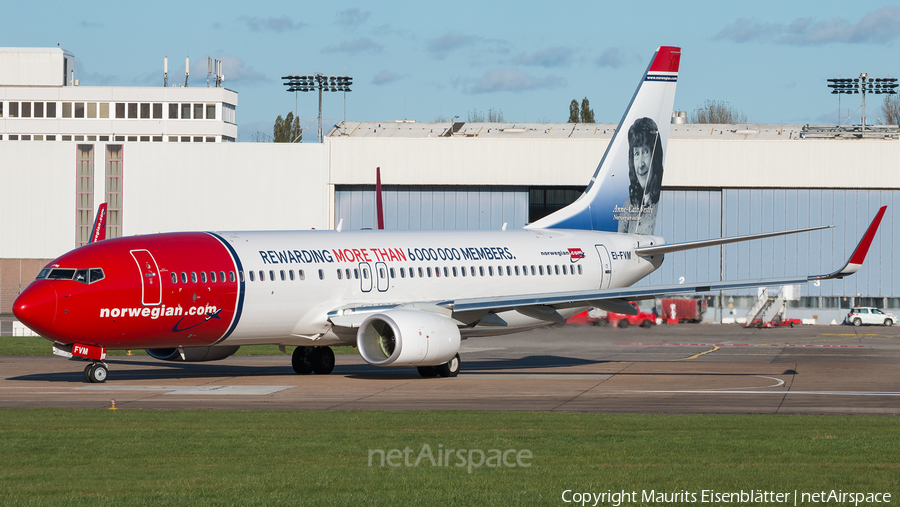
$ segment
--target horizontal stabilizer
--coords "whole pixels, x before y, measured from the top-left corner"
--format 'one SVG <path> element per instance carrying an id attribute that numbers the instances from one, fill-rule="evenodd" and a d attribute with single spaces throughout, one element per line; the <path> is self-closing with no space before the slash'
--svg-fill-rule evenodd
<path id="1" fill-rule="evenodd" d="M 666 244 L 636 248 L 635 253 L 642 257 L 650 257 L 656 255 L 720 245 L 779 236 L 819 230 L 828 228 L 832 228 L 835 226 L 821 226 L 817 227 L 776 232 L 747 235 L 679 243 Z"/>

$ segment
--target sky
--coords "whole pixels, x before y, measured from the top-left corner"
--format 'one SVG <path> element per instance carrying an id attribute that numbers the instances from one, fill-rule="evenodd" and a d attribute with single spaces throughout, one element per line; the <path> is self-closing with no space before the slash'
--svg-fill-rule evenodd
<path id="1" fill-rule="evenodd" d="M 190 86 L 206 86 L 207 57 L 223 60 L 224 87 L 238 92 L 237 118 L 240 142 L 271 137 L 275 117 L 294 111 L 306 130 L 303 141 L 316 140 L 317 94 L 287 92 L 282 79 L 283 75 L 319 73 L 353 77 L 352 92 L 323 94 L 324 130 L 345 117 L 349 121 L 390 121 L 406 118 L 422 122 L 468 118 L 472 112 L 500 111 L 506 122 L 566 122 L 570 100 L 588 98 L 597 122 L 617 123 L 658 45 L 683 47 L 674 109 L 690 113 L 708 100 L 724 101 L 745 114 L 750 123 L 782 124 L 837 123 L 839 115 L 838 95 L 831 95 L 825 79 L 840 76 L 900 76 L 900 6 L 876 1 L 626 2 L 467 1 L 441 2 L 255 2 L 224 0 L 213 2 L 96 2 L 88 0 L 55 4 L 20 2 L 0 34 L 0 47 L 61 47 L 76 55 L 76 77 L 82 86 L 163 86 L 163 57 L 169 57 L 169 83 L 183 82 L 184 57 L 191 57 Z M 858 123 L 859 96 L 842 96 L 839 111 Z M 867 106 L 878 115 L 883 96 L 869 96 Z"/>

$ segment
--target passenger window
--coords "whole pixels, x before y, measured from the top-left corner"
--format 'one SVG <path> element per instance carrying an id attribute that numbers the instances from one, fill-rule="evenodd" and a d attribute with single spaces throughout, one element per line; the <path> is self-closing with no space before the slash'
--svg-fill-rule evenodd
<path id="1" fill-rule="evenodd" d="M 349 281 L 351 278 L 351 270 L 348 268 L 347 267 L 345 271 L 346 277 Z"/>
<path id="2" fill-rule="evenodd" d="M 304 270 L 300 269 L 302 270 L 298 270 L 298 276 L 300 281 L 306 280 L 305 279 L 305 274 Z"/>
<path id="3" fill-rule="evenodd" d="M 517 276 L 521 275 L 520 274 L 519 266 L 517 264 L 514 268 L 515 275 Z"/>
<path id="4" fill-rule="evenodd" d="M 418 270 L 418 275 L 421 279 L 424 275 L 422 274 L 424 273 L 423 268 L 419 267 Z"/>
<path id="5" fill-rule="evenodd" d="M 181 277 L 182 283 L 187 283 L 188 279 L 187 278 L 187 273 L 185 272 L 181 272 Z"/>
<path id="6" fill-rule="evenodd" d="M 319 278 L 320 280 L 324 280 L 324 270 L 320 269 L 318 270 Z"/>
<path id="7" fill-rule="evenodd" d="M 92 268 L 90 271 L 90 279 L 89 283 L 93 283 L 103 279 L 104 275 L 103 270 L 99 268 Z"/>
<path id="8" fill-rule="evenodd" d="M 219 280 L 224 283 L 226 279 L 226 276 L 224 271 L 220 271 L 219 274 Z"/>
<path id="9" fill-rule="evenodd" d="M 567 267 L 568 266 L 564 265 L 562 267 L 562 274 L 564 275 L 568 274 L 567 271 Z"/>
<path id="10" fill-rule="evenodd" d="M 439 267 L 438 267 L 434 269 L 435 277 L 440 277 L 441 275 L 441 271 Z M 427 268 L 429 269 L 429 276 L 431 276 L 431 273 L 430 275 L 431 268 Z"/>
<path id="11" fill-rule="evenodd" d="M 369 275 L 368 269 L 363 268 L 362 270 L 362 274 L 364 279 L 368 279 L 368 273 Z"/>
<path id="12" fill-rule="evenodd" d="M 172 272 L 171 275 L 171 280 L 173 284 L 177 284 L 178 282 L 178 277 L 176 273 Z"/>
<path id="13" fill-rule="evenodd" d="M 197 283 L 198 279 L 197 274 L 196 272 L 191 272 L 191 279 L 192 283 Z"/>
<path id="14" fill-rule="evenodd" d="M 580 265 L 578 265 L 578 273 L 579 275 L 583 274 L 582 266 Z"/>
<path id="15" fill-rule="evenodd" d="M 458 275 L 457 267 L 454 266 L 452 269 L 453 277 L 457 277 Z"/>
<path id="16" fill-rule="evenodd" d="M 243 270 L 239 270 L 239 277 L 241 282 L 243 282 L 245 281 L 244 274 Z M 233 279 L 232 281 L 234 281 Z"/>
<path id="17" fill-rule="evenodd" d="M 467 268 L 463 267 L 460 268 L 461 275 L 462 277 L 466 277 L 467 275 Z"/>
<path id="18" fill-rule="evenodd" d="M 503 268 L 502 266 L 498 266 L 497 270 L 498 276 L 503 276 Z"/>
<path id="19" fill-rule="evenodd" d="M 431 267 L 427 267 L 427 275 L 429 278 L 432 277 L 432 269 Z"/>
<path id="20" fill-rule="evenodd" d="M 258 274 L 259 274 L 259 280 L 261 281 L 265 281 L 265 275 L 264 271 L 260 270 Z"/>
<path id="21" fill-rule="evenodd" d="M 354 279 L 359 279 L 359 272 L 358 268 L 354 268 L 353 272 L 354 276 Z"/>
<path id="22" fill-rule="evenodd" d="M 390 278 L 392 279 L 396 278 L 395 268 L 390 268 Z"/>
<path id="23" fill-rule="evenodd" d="M 554 270 L 556 275 L 558 275 L 560 274 L 559 265 L 555 265 L 557 266 L 554 266 Z"/>
<path id="24" fill-rule="evenodd" d="M 538 266 L 538 271 L 540 275 L 543 275 L 544 273 L 542 264 L 541 266 Z"/>
<path id="25" fill-rule="evenodd" d="M 249 276 L 249 280 L 252 282 L 256 281 L 255 280 L 255 272 L 251 271 L 248 272 Z"/>
<path id="26" fill-rule="evenodd" d="M 536 270 L 534 265 L 531 265 L 530 268 L 530 272 L 532 276 L 535 276 L 536 274 Z"/>
<path id="27" fill-rule="evenodd" d="M 381 279 L 385 279 L 386 277 L 386 273 L 384 268 L 379 268 L 379 275 Z"/>
<path id="28" fill-rule="evenodd" d="M 275 274 L 273 270 L 270 270 L 269 273 L 269 280 L 271 281 L 275 281 Z"/>
<path id="29" fill-rule="evenodd" d="M 340 281 L 343 277 L 343 274 L 341 269 L 337 269 L 336 271 L 337 275 L 337 277 Z"/>
<path id="30" fill-rule="evenodd" d="M 401 266 L 400 271 L 401 278 L 405 278 L 405 268 L 402 268 Z"/>
<path id="31" fill-rule="evenodd" d="M 479 266 L 479 275 L 483 277 L 485 272 L 483 266 Z"/>
<path id="32" fill-rule="evenodd" d="M 284 270 L 281 270 L 280 273 L 280 277 L 282 281 L 285 281 L 286 279 L 286 275 Z"/>
<path id="33" fill-rule="evenodd" d="M 211 283 L 215 283 L 217 282 L 216 273 L 213 271 L 211 271 L 210 274 L 210 281 Z"/>
<path id="34" fill-rule="evenodd" d="M 470 268 L 470 273 L 472 277 L 476 276 L 475 268 L 476 267 L 472 266 Z"/>
<path id="35" fill-rule="evenodd" d="M 512 274 L 510 266 L 506 266 L 506 270 L 507 276 L 511 276 Z"/>
<path id="36" fill-rule="evenodd" d="M 289 270 L 288 272 L 290 280 L 293 281 L 295 280 L 295 274 L 293 270 Z"/>
<path id="37" fill-rule="evenodd" d="M 207 283 L 207 277 L 206 272 L 200 272 L 200 275 L 201 283 Z"/>
<path id="38" fill-rule="evenodd" d="M 547 265 L 546 267 L 546 271 L 547 275 L 551 275 L 552 274 L 552 270 L 550 265 Z"/>

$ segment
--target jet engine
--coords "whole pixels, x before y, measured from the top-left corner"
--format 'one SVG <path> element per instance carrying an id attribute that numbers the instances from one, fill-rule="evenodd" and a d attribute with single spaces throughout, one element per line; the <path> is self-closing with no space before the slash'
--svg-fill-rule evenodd
<path id="1" fill-rule="evenodd" d="M 447 362 L 457 354 L 461 340 L 460 333 L 455 323 L 447 317 L 423 311 L 407 310 L 388 310 L 370 316 L 364 320 L 357 333 L 357 345 L 362 358 L 370 364 L 378 366 L 436 366 Z"/>
<path id="2" fill-rule="evenodd" d="M 183 347 L 184 359 L 177 348 L 144 349 L 150 356 L 157 359 L 168 361 L 201 362 L 219 360 L 224 359 L 234 354 L 239 348 L 239 346 L 217 346 L 213 347 Z"/>

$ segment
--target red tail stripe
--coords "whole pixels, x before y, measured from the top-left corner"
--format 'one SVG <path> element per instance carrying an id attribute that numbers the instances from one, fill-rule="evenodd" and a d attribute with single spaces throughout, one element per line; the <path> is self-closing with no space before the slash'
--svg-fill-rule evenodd
<path id="1" fill-rule="evenodd" d="M 857 248 L 854 252 L 849 262 L 851 264 L 863 264 L 865 258 L 886 210 L 887 206 L 882 206 L 867 230 L 864 236 L 860 242 Z"/>
<path id="2" fill-rule="evenodd" d="M 650 72 L 678 72 L 680 60 L 681 48 L 679 47 L 661 46 L 658 51 L 656 56 L 650 68 Z"/>

